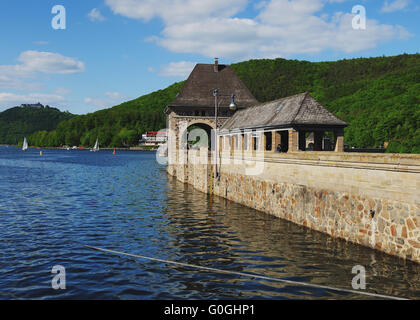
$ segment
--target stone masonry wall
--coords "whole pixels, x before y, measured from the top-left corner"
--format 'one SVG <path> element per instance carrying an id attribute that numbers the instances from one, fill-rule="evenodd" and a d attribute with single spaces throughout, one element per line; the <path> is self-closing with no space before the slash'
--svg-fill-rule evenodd
<path id="1" fill-rule="evenodd" d="M 178 169 L 175 173 L 179 180 L 189 183 L 202 192 L 210 192 L 241 204 L 276 216 L 324 233 L 385 252 L 402 258 L 420 262 L 420 156 L 375 155 L 318 153 L 268 154 L 257 160 L 246 154 L 236 155 L 236 160 L 227 154 L 222 155 L 219 165 L 219 177 L 214 185 L 211 189 L 213 165 L 204 164 L 209 155 L 203 150 L 188 153 L 187 169 L 188 174 L 178 178 Z M 263 163 L 256 175 L 248 175 L 247 168 Z M 240 163 L 239 159 L 249 161 Z M 175 171 L 168 168 L 168 172 Z"/>

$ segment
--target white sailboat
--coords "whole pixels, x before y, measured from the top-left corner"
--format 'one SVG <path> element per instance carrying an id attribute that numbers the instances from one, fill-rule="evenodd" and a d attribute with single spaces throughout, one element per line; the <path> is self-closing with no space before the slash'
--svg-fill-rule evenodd
<path id="1" fill-rule="evenodd" d="M 28 149 L 28 143 L 26 137 L 24 137 L 23 146 L 22 145 L 22 150 L 25 151 Z"/>
<path id="2" fill-rule="evenodd" d="M 94 148 L 93 146 L 93 149 L 90 150 L 93 152 L 95 152 L 99 151 L 99 142 L 97 138 Z"/>

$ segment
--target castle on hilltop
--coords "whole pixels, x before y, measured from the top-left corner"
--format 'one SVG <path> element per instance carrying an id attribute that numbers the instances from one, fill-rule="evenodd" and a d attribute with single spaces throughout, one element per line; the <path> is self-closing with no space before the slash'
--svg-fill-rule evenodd
<path id="1" fill-rule="evenodd" d="M 44 104 L 43 106 L 39 101 L 37 104 L 21 104 L 21 106 L 19 107 L 24 108 L 36 108 L 41 109 L 39 108 L 44 108 Z"/>

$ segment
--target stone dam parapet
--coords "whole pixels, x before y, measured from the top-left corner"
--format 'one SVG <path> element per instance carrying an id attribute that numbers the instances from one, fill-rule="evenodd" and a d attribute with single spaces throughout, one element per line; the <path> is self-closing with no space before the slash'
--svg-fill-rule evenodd
<path id="1" fill-rule="evenodd" d="M 214 194 L 244 205 L 276 216 L 341 239 L 379 250 L 389 254 L 420 263 L 420 155 L 376 154 L 326 152 L 295 152 L 286 154 L 269 152 L 240 152 L 236 153 L 222 152 L 217 159 L 205 149 L 184 151 L 177 164 L 168 164 L 168 172 L 182 182 L 191 184 L 200 191 Z"/>

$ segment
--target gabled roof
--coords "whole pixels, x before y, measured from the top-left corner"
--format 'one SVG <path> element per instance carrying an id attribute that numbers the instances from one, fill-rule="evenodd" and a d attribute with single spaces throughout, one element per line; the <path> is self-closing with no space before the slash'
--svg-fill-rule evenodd
<path id="1" fill-rule="evenodd" d="M 292 96 L 269 102 L 238 111 L 233 117 L 226 121 L 222 128 L 230 131 L 239 129 L 289 127 L 303 126 L 335 127 L 344 127 L 348 124 L 339 119 L 331 113 L 311 96 L 308 92 Z"/>
<path id="2" fill-rule="evenodd" d="M 235 94 L 235 102 L 239 108 L 247 107 L 258 104 L 258 102 L 249 90 L 231 68 L 230 66 L 224 65 L 218 65 L 218 72 L 215 72 L 215 64 L 197 64 L 190 75 L 177 97 L 168 107 L 210 107 L 214 108 L 214 103 L 213 89 L 219 88 L 219 95 L 228 95 Z M 225 105 L 227 106 L 231 103 L 230 98 L 223 97 L 226 101 Z M 220 106 L 223 107 L 223 102 Z"/>

